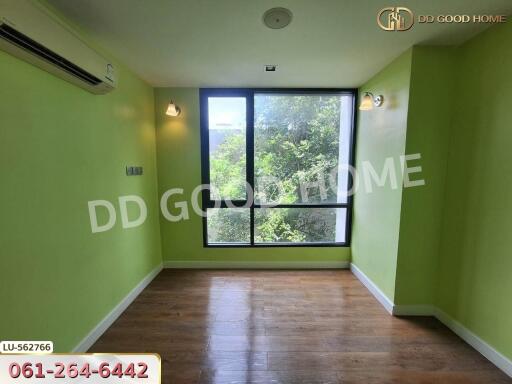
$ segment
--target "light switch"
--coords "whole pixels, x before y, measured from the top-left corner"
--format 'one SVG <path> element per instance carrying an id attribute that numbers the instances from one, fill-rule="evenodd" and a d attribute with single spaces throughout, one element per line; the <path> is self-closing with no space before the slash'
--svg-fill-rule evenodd
<path id="1" fill-rule="evenodd" d="M 126 166 L 126 175 L 129 176 L 135 176 L 142 175 L 143 173 L 143 167 L 141 166 Z"/>

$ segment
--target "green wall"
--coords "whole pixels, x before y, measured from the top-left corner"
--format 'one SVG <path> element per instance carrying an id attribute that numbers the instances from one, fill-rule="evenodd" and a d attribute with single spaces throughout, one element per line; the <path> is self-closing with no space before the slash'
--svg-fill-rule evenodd
<path id="1" fill-rule="evenodd" d="M 444 195 L 451 117 L 453 109 L 454 89 L 453 81 L 455 52 L 453 48 L 413 46 L 410 93 L 408 113 L 406 146 L 405 150 L 406 154 L 421 154 L 421 159 L 408 162 L 408 167 L 421 166 L 421 173 L 411 175 L 411 180 L 424 179 L 425 185 L 404 188 L 402 194 L 395 296 L 395 303 L 403 305 L 430 305 L 434 302 L 441 231 L 444 209 Z"/>
<path id="2" fill-rule="evenodd" d="M 386 96 L 384 106 L 368 111 L 360 111 L 359 116 L 356 164 L 360 180 L 354 208 L 354 227 L 352 253 L 353 263 L 369 277 L 392 302 L 402 305 L 432 305 L 434 301 L 443 213 L 445 182 L 454 86 L 453 77 L 455 56 L 453 48 L 415 46 L 403 54 L 359 89 L 361 94 L 367 91 Z M 363 162 L 370 162 L 379 175 L 383 170 L 385 158 L 394 158 L 398 182 L 395 189 L 388 180 L 384 187 L 375 187 L 370 191 L 365 189 Z M 421 172 L 410 174 L 410 181 L 425 180 L 425 185 L 402 187 L 401 155 L 421 155 L 420 159 L 407 160 L 408 168 L 421 166 Z"/>
<path id="3" fill-rule="evenodd" d="M 118 64 L 119 88 L 108 95 L 100 96 L 91 94 L 10 55 L 0 50 L 0 172 L 2 176 L 0 227 L 0 309 L 0 340 L 54 340 L 56 351 L 67 352 L 77 345 L 118 302 L 161 262 L 157 201 L 153 93 L 151 88 Z M 120 223 L 118 197 L 132 194 L 141 195 L 148 207 L 148 218 L 141 227 L 123 230 Z M 116 205 L 118 222 L 111 231 L 91 234 L 88 210 L 88 200 L 107 199 Z M 144 166 L 144 175 L 140 177 L 125 177 L 126 164 Z"/>
<path id="4" fill-rule="evenodd" d="M 512 227 L 509 213 L 512 209 L 512 153 L 509 146 L 512 141 L 511 121 L 512 57 L 512 22 L 490 28 L 459 47 L 414 47 L 372 78 L 361 90 L 385 95 L 387 104 L 381 109 L 360 113 L 358 129 L 357 164 L 360 173 L 362 161 L 369 160 L 382 167 L 382 159 L 392 153 L 421 154 L 421 160 L 410 165 L 422 165 L 421 177 L 427 182 L 424 186 L 393 190 L 385 187 L 370 194 L 359 191 L 356 196 L 354 211 L 355 218 L 352 251 L 353 262 L 396 304 L 437 308 L 470 330 L 508 358 L 512 358 L 512 308 L 510 304 L 511 280 L 507 277 L 512 267 L 512 247 L 506 238 Z M 397 98 L 397 88 L 402 96 Z"/>
<path id="5" fill-rule="evenodd" d="M 440 256 L 440 265 L 437 298 L 437 304 L 440 308 L 493 346 L 512 360 L 512 307 L 511 303 L 512 283 L 510 276 L 512 269 L 512 246 L 508 238 L 512 230 L 512 153 L 512 95 L 512 22 L 491 28 L 463 45 L 458 52 L 456 95 L 452 103 L 453 121 L 448 164 L 444 222 Z"/>
<path id="6" fill-rule="evenodd" d="M 171 212 L 178 214 L 180 210 L 173 210 L 174 203 L 184 200 L 189 202 L 190 218 L 179 222 L 169 222 L 160 214 L 162 249 L 162 254 L 164 261 L 192 263 L 197 262 L 212 264 L 229 262 L 250 263 L 300 263 L 304 262 L 321 264 L 331 262 L 350 261 L 350 249 L 337 247 L 329 248 L 255 248 L 249 249 L 203 248 L 202 231 L 202 218 L 193 212 L 190 203 L 190 194 L 195 187 L 201 184 L 201 168 L 199 106 L 199 90 L 195 88 L 161 88 L 155 90 L 155 108 L 157 139 L 157 161 L 159 192 L 160 196 L 170 188 L 184 188 L 184 195 L 171 198 L 168 205 Z M 184 110 L 178 118 L 167 117 L 164 113 L 170 98 Z"/>
<path id="7" fill-rule="evenodd" d="M 404 53 L 360 88 L 360 94 L 370 90 L 376 95 L 380 94 L 385 95 L 385 102 L 381 108 L 375 108 L 370 111 L 359 111 L 357 131 L 356 166 L 359 176 L 359 187 L 354 198 L 352 246 L 352 262 L 372 280 L 386 295 L 390 300 L 394 300 L 398 243 L 402 192 L 402 181 L 400 169 L 400 156 L 404 154 L 407 126 L 407 118 L 411 69 L 412 49 Z M 369 161 L 378 174 L 382 172 L 385 162 L 388 157 L 393 157 L 398 188 L 394 188 L 389 181 L 382 188 L 373 184 L 372 191 L 366 189 L 362 176 L 363 161 Z"/>

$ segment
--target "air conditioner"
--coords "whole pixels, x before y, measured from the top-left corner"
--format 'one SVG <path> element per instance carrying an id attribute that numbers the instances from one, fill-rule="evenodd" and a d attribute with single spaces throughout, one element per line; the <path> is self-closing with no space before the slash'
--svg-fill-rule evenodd
<path id="1" fill-rule="evenodd" d="M 113 64 L 100 55 L 83 41 L 69 28 L 55 18 L 38 3 L 28 0 L 0 0 L 0 49 L 39 67 L 94 94 L 104 94 L 116 88 L 115 70 Z"/>

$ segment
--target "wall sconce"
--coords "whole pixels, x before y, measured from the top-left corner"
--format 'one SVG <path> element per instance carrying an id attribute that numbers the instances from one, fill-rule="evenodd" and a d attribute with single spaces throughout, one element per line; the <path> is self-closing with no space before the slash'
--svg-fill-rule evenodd
<path id="1" fill-rule="evenodd" d="M 181 109 L 171 100 L 169 104 L 168 105 L 166 112 L 166 115 L 170 116 L 175 117 L 179 116 L 181 113 Z"/>
<path id="2" fill-rule="evenodd" d="M 365 92 L 365 94 L 362 99 L 359 108 L 359 110 L 372 110 L 374 106 L 379 107 L 383 105 L 384 99 L 383 95 L 379 95 L 375 96 L 370 92 Z"/>

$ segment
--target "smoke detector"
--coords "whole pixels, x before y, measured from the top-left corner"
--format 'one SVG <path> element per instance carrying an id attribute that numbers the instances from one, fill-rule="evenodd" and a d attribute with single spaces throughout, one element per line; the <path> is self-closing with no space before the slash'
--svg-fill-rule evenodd
<path id="1" fill-rule="evenodd" d="M 274 29 L 281 29 L 289 25 L 292 20 L 292 12 L 286 8 L 276 7 L 277 8 L 272 8 L 266 11 L 263 16 L 263 21 L 265 25 L 269 28 Z"/>

